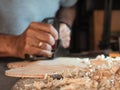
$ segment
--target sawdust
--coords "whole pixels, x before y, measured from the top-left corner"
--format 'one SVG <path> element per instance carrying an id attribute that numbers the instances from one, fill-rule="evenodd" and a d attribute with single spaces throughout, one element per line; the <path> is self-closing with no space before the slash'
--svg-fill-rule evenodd
<path id="1" fill-rule="evenodd" d="M 90 66 L 89 64 L 86 68 L 82 68 L 79 66 L 74 67 L 76 68 L 64 70 L 65 71 L 60 74 L 65 78 L 58 80 L 54 79 L 48 75 L 43 79 L 33 79 L 25 78 L 27 79 L 22 79 L 15 84 L 12 89 L 13 90 L 120 90 L 120 58 L 113 58 L 101 56 L 99 56 L 96 58 L 91 60 Z M 98 59 L 99 63 L 95 63 Z"/>

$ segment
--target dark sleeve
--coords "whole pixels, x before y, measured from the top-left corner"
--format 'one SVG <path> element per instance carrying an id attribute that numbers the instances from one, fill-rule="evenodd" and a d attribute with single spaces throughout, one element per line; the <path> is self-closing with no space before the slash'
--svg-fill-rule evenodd
<path id="1" fill-rule="evenodd" d="M 67 6 L 67 7 L 63 7 L 62 5 L 58 13 L 58 15 L 57 15 L 60 21 L 67 24 L 69 27 L 72 27 L 72 24 L 73 24 L 76 15 L 76 4 L 75 4 L 76 2 L 74 2 L 74 4 L 72 3 L 72 4 L 69 4 L 69 7 Z M 64 1 L 68 1 L 68 0 L 64 0 Z M 74 0 L 70 0 L 70 1 L 74 1 Z M 66 4 L 66 5 L 68 5 Z M 62 0 L 63 1 L 63 0 Z M 76 0 L 75 1 L 76 1 Z"/>
<path id="2" fill-rule="evenodd" d="M 78 1 L 76 0 L 60 0 L 60 5 L 63 7 L 70 7 L 74 5 L 76 5 L 74 4 Z"/>

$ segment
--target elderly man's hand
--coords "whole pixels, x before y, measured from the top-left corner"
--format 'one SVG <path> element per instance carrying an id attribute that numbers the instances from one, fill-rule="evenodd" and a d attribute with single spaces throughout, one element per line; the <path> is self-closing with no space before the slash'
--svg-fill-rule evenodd
<path id="1" fill-rule="evenodd" d="M 64 48 L 68 48 L 70 46 L 71 34 L 70 28 L 66 25 L 67 24 L 62 23 L 60 25 L 60 37 L 62 44 L 62 45 Z"/>
<path id="2" fill-rule="evenodd" d="M 34 55 L 38 55 L 42 56 L 40 55 L 47 57 L 51 57 L 52 54 L 51 49 L 52 51 L 52 47 L 55 43 L 55 42 L 58 38 L 58 33 L 54 27 L 48 24 L 45 24 L 36 22 L 32 22 L 27 29 L 22 35 L 18 36 L 18 39 L 17 39 L 15 47 L 16 47 L 16 52 L 17 56 L 22 57 L 20 58 L 24 58 L 25 53 L 26 54 Z"/>

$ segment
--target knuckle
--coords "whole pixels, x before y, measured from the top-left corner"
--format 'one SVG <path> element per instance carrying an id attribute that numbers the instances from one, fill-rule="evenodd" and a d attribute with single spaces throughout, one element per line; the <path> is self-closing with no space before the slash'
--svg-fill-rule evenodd
<path id="1" fill-rule="evenodd" d="M 29 46 L 26 44 L 24 47 L 24 51 L 27 52 L 29 52 Z"/>
<path id="2" fill-rule="evenodd" d="M 27 36 L 31 33 L 31 29 L 29 27 L 26 32 L 26 36 Z"/>
<path id="3" fill-rule="evenodd" d="M 30 25 L 30 26 L 34 25 L 35 22 L 31 22 Z"/>
<path id="4" fill-rule="evenodd" d="M 52 33 L 56 33 L 58 31 L 53 27 L 55 26 L 49 25 L 49 31 Z"/>
<path id="5" fill-rule="evenodd" d="M 51 26 L 50 24 L 49 27 L 50 32 L 52 32 L 53 28 L 52 24 Z"/>
<path id="6" fill-rule="evenodd" d="M 44 48 L 47 49 L 48 47 L 48 45 L 46 44 L 44 44 Z"/>
<path id="7" fill-rule="evenodd" d="M 47 34 L 47 38 L 48 44 L 49 42 L 52 46 L 54 43 L 54 38 L 49 34 Z"/>
<path id="8" fill-rule="evenodd" d="M 51 35 L 49 34 L 45 35 L 47 36 L 47 40 L 50 41 L 51 39 Z"/>
<path id="9" fill-rule="evenodd" d="M 29 28 L 32 28 L 36 26 L 36 22 L 31 22 L 29 26 Z"/>
<path id="10" fill-rule="evenodd" d="M 54 39 L 58 39 L 58 34 L 57 30 L 54 26 L 50 25 L 50 33 L 56 38 Z"/>
<path id="11" fill-rule="evenodd" d="M 51 46 L 49 44 L 45 44 L 45 48 L 48 50 L 52 50 Z"/>

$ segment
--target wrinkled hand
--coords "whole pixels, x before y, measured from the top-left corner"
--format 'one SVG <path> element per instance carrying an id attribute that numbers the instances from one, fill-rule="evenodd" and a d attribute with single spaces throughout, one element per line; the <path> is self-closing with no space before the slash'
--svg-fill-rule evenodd
<path id="1" fill-rule="evenodd" d="M 52 55 L 52 51 L 51 53 L 52 47 L 55 43 L 55 42 L 58 38 L 58 33 L 54 27 L 48 24 L 45 24 L 36 22 L 32 22 L 24 33 L 19 36 L 18 37 L 17 41 L 15 47 L 16 45 L 16 50 L 17 50 L 16 52 L 17 56 L 22 57 L 20 58 L 24 58 L 25 53 L 26 54 L 34 55 L 38 55 L 42 56 L 40 55 L 47 57 L 51 57 Z"/>
<path id="2" fill-rule="evenodd" d="M 70 41 L 71 37 L 70 36 L 71 32 L 69 28 L 66 24 L 61 23 L 60 26 L 60 37 L 62 44 L 62 45 L 64 48 L 68 48 L 70 44 Z"/>

